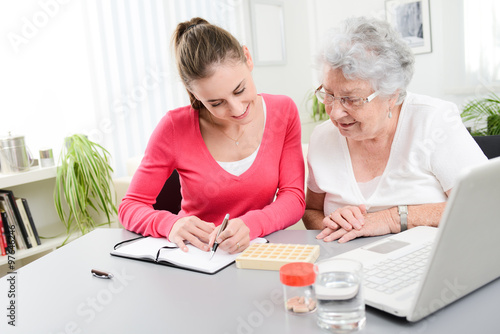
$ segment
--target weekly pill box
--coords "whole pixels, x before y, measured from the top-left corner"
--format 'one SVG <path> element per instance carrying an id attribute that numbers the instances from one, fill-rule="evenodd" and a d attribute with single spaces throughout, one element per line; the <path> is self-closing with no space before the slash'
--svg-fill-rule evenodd
<path id="1" fill-rule="evenodd" d="M 314 263 L 319 256 L 320 251 L 318 245 L 283 244 L 265 243 L 267 244 L 252 244 L 236 258 L 236 264 L 237 268 L 248 269 L 279 270 L 282 265 L 293 262 L 307 262 Z"/>

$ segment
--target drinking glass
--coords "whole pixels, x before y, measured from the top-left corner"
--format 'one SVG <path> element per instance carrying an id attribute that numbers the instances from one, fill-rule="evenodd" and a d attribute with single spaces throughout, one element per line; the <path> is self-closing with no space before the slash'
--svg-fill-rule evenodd
<path id="1" fill-rule="evenodd" d="M 319 327 L 338 333 L 346 333 L 364 328 L 366 321 L 364 300 L 363 296 L 362 281 L 363 268 L 360 262 L 348 259 L 332 258 L 318 262 L 315 266 L 315 269 L 317 274 L 315 282 L 315 290 L 317 301 L 317 323 Z"/>

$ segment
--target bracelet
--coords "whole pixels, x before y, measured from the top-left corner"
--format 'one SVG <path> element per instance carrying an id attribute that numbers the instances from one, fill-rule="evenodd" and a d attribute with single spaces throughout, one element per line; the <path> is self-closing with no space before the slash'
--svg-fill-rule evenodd
<path id="1" fill-rule="evenodd" d="M 406 230 L 407 230 L 407 221 L 408 209 L 407 205 L 399 205 L 398 208 L 398 213 L 400 217 L 401 231 L 402 232 Z"/>

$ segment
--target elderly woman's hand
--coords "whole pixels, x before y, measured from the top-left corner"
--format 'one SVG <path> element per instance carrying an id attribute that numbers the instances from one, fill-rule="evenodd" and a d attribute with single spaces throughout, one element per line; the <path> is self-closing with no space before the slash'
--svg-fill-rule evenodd
<path id="1" fill-rule="evenodd" d="M 323 223 L 325 228 L 330 230 L 335 231 L 339 229 L 343 229 L 347 231 L 354 229 L 360 230 L 365 223 L 366 206 L 362 204 L 363 205 L 357 206 L 347 206 L 340 208 L 336 210 L 328 216 L 324 218 Z M 318 238 L 321 238 L 321 232 Z"/>
<path id="2" fill-rule="evenodd" d="M 331 222 L 321 233 L 317 235 L 316 239 L 322 239 L 326 242 L 337 240 L 341 244 L 359 237 L 362 237 L 384 235 L 390 233 L 395 233 L 399 232 L 399 226 L 397 221 L 395 221 L 389 210 L 385 210 L 371 213 L 366 213 L 365 206 L 360 206 L 359 209 L 364 211 L 363 216 L 363 225 L 360 229 L 352 228 L 352 225 L 344 223 L 344 225 L 348 227 L 348 229 L 342 227 L 332 228 L 336 223 Z M 350 215 L 346 210 L 346 208 L 357 208 L 355 207 L 347 207 L 339 209 L 345 214 L 344 219 Z M 350 210 L 353 215 L 350 219 L 355 219 L 360 220 L 353 217 L 357 215 L 357 210 L 352 209 Z"/>

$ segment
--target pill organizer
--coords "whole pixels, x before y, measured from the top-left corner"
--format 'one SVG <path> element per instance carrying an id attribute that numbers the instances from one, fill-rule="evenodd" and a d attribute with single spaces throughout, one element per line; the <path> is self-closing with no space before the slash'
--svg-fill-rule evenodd
<path id="1" fill-rule="evenodd" d="M 319 256 L 320 251 L 318 245 L 285 244 L 279 244 L 268 243 L 264 244 L 252 244 L 236 258 L 236 268 L 271 270 L 279 270 L 282 265 L 293 262 L 307 262 L 314 263 Z"/>

